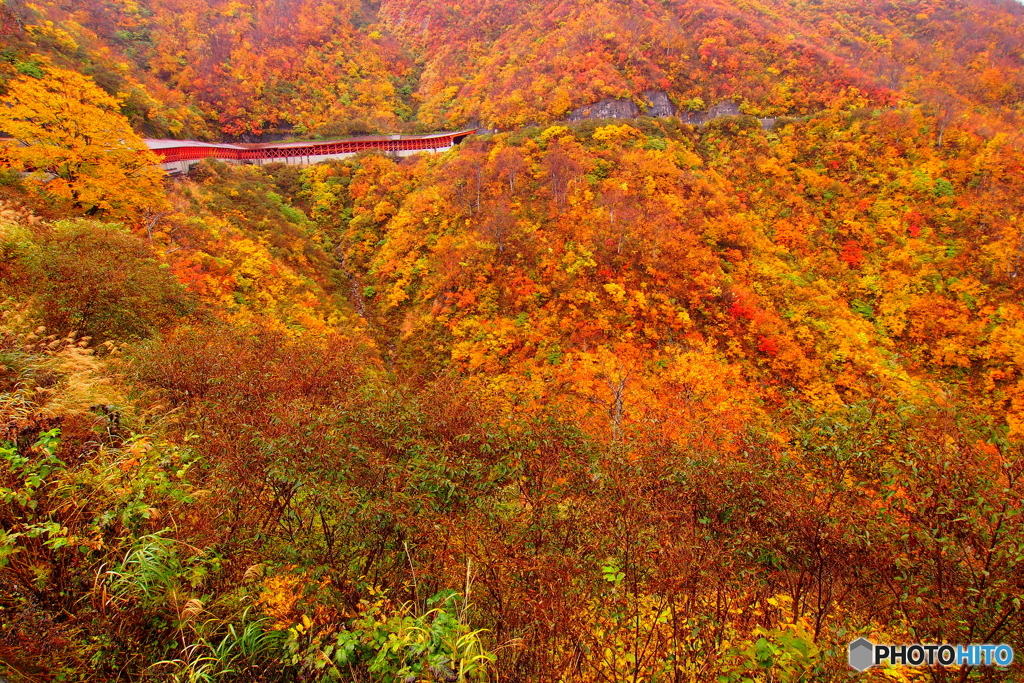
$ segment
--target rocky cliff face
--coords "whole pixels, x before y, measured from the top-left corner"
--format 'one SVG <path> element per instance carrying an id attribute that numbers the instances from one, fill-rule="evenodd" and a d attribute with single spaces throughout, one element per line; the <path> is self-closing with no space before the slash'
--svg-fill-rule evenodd
<path id="1" fill-rule="evenodd" d="M 641 105 L 637 105 L 632 99 L 605 99 L 573 110 L 567 117 L 568 122 L 595 119 L 632 119 L 640 116 L 663 117 L 671 117 L 678 116 L 683 123 L 694 125 L 702 125 L 718 118 L 741 115 L 739 105 L 731 101 L 723 101 L 704 111 L 693 111 L 679 112 L 664 91 L 647 90 L 640 94 Z M 776 118 L 759 119 L 763 128 L 770 128 L 775 124 Z"/>
<path id="2" fill-rule="evenodd" d="M 642 115 L 656 117 L 670 117 L 675 115 L 677 110 L 665 92 L 653 90 L 641 92 L 639 105 L 631 99 L 605 99 L 573 110 L 567 117 L 569 121 L 577 121 L 589 119 L 622 118 L 635 118 Z"/>
<path id="3" fill-rule="evenodd" d="M 606 99 L 573 110 L 567 117 L 569 121 L 579 121 L 589 119 L 635 118 L 641 115 L 640 109 L 632 100 L 624 99 Z"/>
<path id="4" fill-rule="evenodd" d="M 717 118 L 728 116 L 736 116 L 741 114 L 739 107 L 735 102 L 727 101 L 723 101 L 702 112 L 683 112 L 680 117 L 682 122 L 694 125 L 701 125 Z"/>
<path id="5" fill-rule="evenodd" d="M 677 109 L 664 91 L 648 90 L 641 93 L 641 99 L 645 101 L 647 106 L 644 109 L 644 114 L 653 117 L 670 117 L 676 115 Z"/>

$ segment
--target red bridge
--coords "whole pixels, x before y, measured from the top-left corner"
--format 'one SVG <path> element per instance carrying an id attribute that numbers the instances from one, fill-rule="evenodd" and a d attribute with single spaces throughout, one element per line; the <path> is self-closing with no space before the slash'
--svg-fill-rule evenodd
<path id="1" fill-rule="evenodd" d="M 379 150 L 399 156 L 407 156 L 423 151 L 438 152 L 446 150 L 474 133 L 477 129 L 467 129 L 462 131 L 415 136 L 369 136 L 317 142 L 269 143 L 263 144 L 217 144 L 189 141 L 146 139 L 146 145 L 163 159 L 163 168 L 170 173 L 185 173 L 201 159 L 212 158 L 228 162 L 259 164 L 281 162 L 293 165 L 306 166 L 330 159 L 347 157 L 366 150 Z"/>

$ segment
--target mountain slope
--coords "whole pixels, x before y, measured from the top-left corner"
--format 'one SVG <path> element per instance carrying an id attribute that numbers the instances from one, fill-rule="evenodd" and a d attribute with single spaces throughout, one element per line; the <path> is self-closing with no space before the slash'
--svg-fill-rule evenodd
<path id="1" fill-rule="evenodd" d="M 110 90 L 134 92 L 137 124 L 174 133 L 243 135 L 274 131 L 337 133 L 355 130 L 396 130 L 412 120 L 429 127 L 453 127 L 476 121 L 488 127 L 507 128 L 562 119 L 573 109 L 606 98 L 638 98 L 646 90 L 665 91 L 681 111 L 700 110 L 724 100 L 736 100 L 744 112 L 763 117 L 808 114 L 831 107 L 890 106 L 906 100 L 931 104 L 947 120 L 1007 130 L 1018 126 L 1022 99 L 1021 6 L 1011 1 L 885 3 L 832 0 L 813 3 L 770 1 L 746 2 L 541 2 L 505 3 L 471 0 L 456 5 L 404 0 L 389 0 L 377 6 L 346 0 L 305 0 L 299 3 L 168 0 L 146 0 L 137 3 L 91 0 L 68 7 L 54 0 L 27 5 L 18 0 L 7 0 L 8 34 L 28 50 L 93 69 Z M 170 106 L 174 113 L 143 113 Z"/>
<path id="2" fill-rule="evenodd" d="M 455 6 L 406 0 L 393 0 L 380 8 L 387 26 L 424 57 L 425 69 L 418 91 L 424 120 L 441 125 L 479 117 L 484 124 L 507 128 L 527 122 L 545 123 L 563 117 L 569 110 L 606 97 L 636 97 L 646 89 L 666 90 L 680 109 L 699 108 L 727 99 L 737 99 L 748 113 L 763 116 L 804 114 L 854 100 L 877 106 L 909 97 L 952 109 L 952 116 L 974 105 L 997 118 L 1018 112 L 1022 96 L 1020 74 L 1021 7 L 1016 2 L 912 3 L 895 8 L 886 2 L 684 2 L 520 3 L 505 5 L 473 0 Z"/>
<path id="3" fill-rule="evenodd" d="M 431 4 L 402 0 L 377 5 L 335 0 L 6 2 L 0 15 L 0 126 L 19 137 L 0 141 L 0 676 L 9 681 L 508 681 L 528 683 L 831 681 L 849 678 L 848 642 L 1020 642 L 1024 635 L 1024 515 L 1024 254 L 1020 7 L 997 2 L 553 2 Z M 146 184 L 124 180 L 139 169 L 141 142 L 130 131 L 206 138 L 447 126 L 475 120 L 509 130 L 471 136 L 448 152 L 400 158 L 374 152 L 314 166 L 232 166 L 206 160 L 186 177 L 166 178 L 144 162 Z M 655 88 L 689 111 L 729 99 L 742 113 L 692 126 L 677 117 L 559 123 L 569 110 L 601 98 L 633 98 Z M 1018 679 L 1016 669 L 933 671 L 874 667 L 863 680 Z"/>

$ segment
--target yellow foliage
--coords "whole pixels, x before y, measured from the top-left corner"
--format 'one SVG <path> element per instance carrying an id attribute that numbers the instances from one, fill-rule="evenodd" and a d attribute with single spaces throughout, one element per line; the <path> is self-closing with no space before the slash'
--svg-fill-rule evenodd
<path id="1" fill-rule="evenodd" d="M 566 126 L 558 125 L 554 125 L 547 128 L 541 133 L 540 138 L 545 143 L 555 138 L 571 134 Z"/>
<path id="2" fill-rule="evenodd" d="M 91 213 L 101 211 L 131 217 L 162 208 L 166 201 L 162 185 L 164 176 L 156 157 L 132 130 L 128 120 L 119 113 L 120 101 L 101 90 L 92 80 L 73 71 L 48 66 L 46 78 L 23 76 L 11 83 L 7 96 L 0 101 L 0 130 L 14 138 L 2 146 L 0 152 L 14 168 L 28 173 L 39 191 L 72 201 L 75 206 Z"/>
<path id="3" fill-rule="evenodd" d="M 0 339 L 38 354 L 38 372 L 49 373 L 53 380 L 48 386 L 3 394 L 0 403 L 0 414 L 23 413 L 29 406 L 38 415 L 52 416 L 88 413 L 92 406 L 100 404 L 120 404 L 123 397 L 121 389 L 114 385 L 103 361 L 97 358 L 93 349 L 87 346 L 89 340 L 80 338 L 74 332 L 65 336 L 47 335 L 45 327 L 37 326 L 27 314 L 26 308 L 10 300 L 0 300 Z"/>
<path id="4" fill-rule="evenodd" d="M 303 577 L 291 574 L 281 574 L 264 579 L 263 588 L 258 601 L 265 614 L 273 620 L 273 628 L 277 630 L 287 629 L 301 619 L 309 620 L 305 614 L 300 614 L 297 610 L 297 606 L 302 597 L 305 581 Z"/>
<path id="5" fill-rule="evenodd" d="M 627 124 L 618 125 L 610 124 L 596 129 L 593 134 L 594 139 L 601 142 L 616 142 L 620 143 L 632 140 L 639 140 L 645 138 L 645 135 L 640 131 Z"/>

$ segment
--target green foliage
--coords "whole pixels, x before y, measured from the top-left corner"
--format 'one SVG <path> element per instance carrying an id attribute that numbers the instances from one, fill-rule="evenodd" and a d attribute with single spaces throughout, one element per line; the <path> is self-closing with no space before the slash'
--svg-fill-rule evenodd
<path id="1" fill-rule="evenodd" d="M 602 575 L 605 581 L 617 586 L 622 582 L 625 577 L 618 564 L 613 558 L 610 558 L 601 568 Z"/>
<path id="2" fill-rule="evenodd" d="M 454 591 L 442 591 L 427 599 L 428 610 L 420 612 L 411 602 L 395 606 L 383 597 L 362 604 L 359 616 L 333 638 L 311 634 L 312 623 L 308 619 L 289 629 L 286 646 L 291 653 L 291 661 L 319 681 L 345 680 L 355 671 L 365 672 L 369 681 L 388 683 L 392 681 L 487 681 L 496 656 L 486 649 L 481 638 L 483 631 L 473 629 L 464 622 L 466 606 L 458 607 L 459 595 Z"/>
<path id="3" fill-rule="evenodd" d="M 56 550 L 67 544 L 61 525 L 45 518 L 39 508 L 38 490 L 49 482 L 51 475 L 59 475 L 66 465 L 56 455 L 59 439 L 59 427 L 41 433 L 32 447 L 30 454 L 21 454 L 14 443 L 0 443 L 0 460 L 7 462 L 5 476 L 0 481 L 13 479 L 11 487 L 0 486 L 0 504 L 15 506 L 26 511 L 21 525 L 3 530 L 0 536 L 0 569 L 9 564 L 11 556 L 23 550 L 22 544 L 31 539 L 45 537 L 44 545 Z"/>
<path id="4" fill-rule="evenodd" d="M 869 320 L 875 320 L 875 311 L 873 306 L 869 303 L 858 299 L 850 302 L 850 309 Z"/>
<path id="5" fill-rule="evenodd" d="M 58 221 L 32 234 L 30 240 L 15 244 L 11 273 L 6 279 L 15 291 L 24 296 L 35 298 L 42 322 L 51 330 L 62 333 L 77 331 L 97 341 L 145 337 L 187 314 L 193 307 L 191 300 L 167 269 L 155 261 L 147 244 L 116 224 L 104 224 L 87 220 Z"/>
<path id="6" fill-rule="evenodd" d="M 119 599 L 140 601 L 145 607 L 161 603 L 180 579 L 184 569 L 175 549 L 175 541 L 158 533 L 144 536 L 137 539 L 118 564 L 107 571 L 105 581 L 111 595 Z"/>
<path id="7" fill-rule="evenodd" d="M 665 151 L 668 146 L 667 142 L 664 138 L 656 137 L 649 137 L 644 145 L 644 149 L 659 151 Z"/>
<path id="8" fill-rule="evenodd" d="M 42 65 L 34 61 L 27 61 L 25 62 L 17 62 L 15 65 L 16 70 L 21 74 L 36 78 L 45 78 L 45 71 L 43 70 Z"/>
<path id="9" fill-rule="evenodd" d="M 955 190 L 952 184 L 944 178 L 940 178 L 935 181 L 933 192 L 936 197 L 950 197 L 955 195 Z"/>
<path id="10" fill-rule="evenodd" d="M 719 683 L 808 683 L 819 680 L 825 672 L 822 660 L 822 653 L 816 644 L 813 634 L 804 621 L 772 629 L 756 628 L 753 633 L 754 639 L 733 648 L 726 656 L 726 672 L 716 678 Z"/>
<path id="11" fill-rule="evenodd" d="M 286 219 L 297 224 L 308 223 L 308 219 L 302 211 L 286 203 L 282 196 L 272 191 L 267 191 L 267 198 L 271 200 Z"/>
<path id="12" fill-rule="evenodd" d="M 43 78 L 45 75 L 44 65 L 36 59 L 28 56 L 25 52 L 9 47 L 0 50 L 0 62 L 6 63 L 12 65 L 16 73 L 29 76 L 35 78 Z"/>
<path id="13" fill-rule="evenodd" d="M 279 669 L 286 640 L 285 632 L 271 629 L 268 618 L 250 618 L 249 610 L 245 610 L 239 617 L 239 623 L 221 623 L 215 619 L 207 619 L 194 629 L 192 641 L 184 649 L 185 658 L 161 661 L 152 665 L 150 670 L 177 683 L 210 683 L 227 680 L 245 681 L 257 676 L 266 677 L 275 669 Z M 190 607 L 189 620 L 195 620 L 202 610 L 202 602 L 194 601 Z"/>
<path id="14" fill-rule="evenodd" d="M 21 184 L 21 174 L 17 171 L 13 169 L 0 169 L 0 186 L 9 187 L 19 187 Z"/>
<path id="15" fill-rule="evenodd" d="M 13 444 L 0 444 L 0 458 L 5 459 L 11 471 L 23 478 L 23 487 L 20 491 L 8 489 L 0 489 L 0 501 L 7 503 L 13 502 L 30 507 L 33 492 L 40 487 L 51 473 L 64 467 L 64 463 L 55 455 L 59 439 L 59 427 L 40 433 L 38 439 L 33 446 L 43 456 L 35 458 L 20 455 Z"/>

